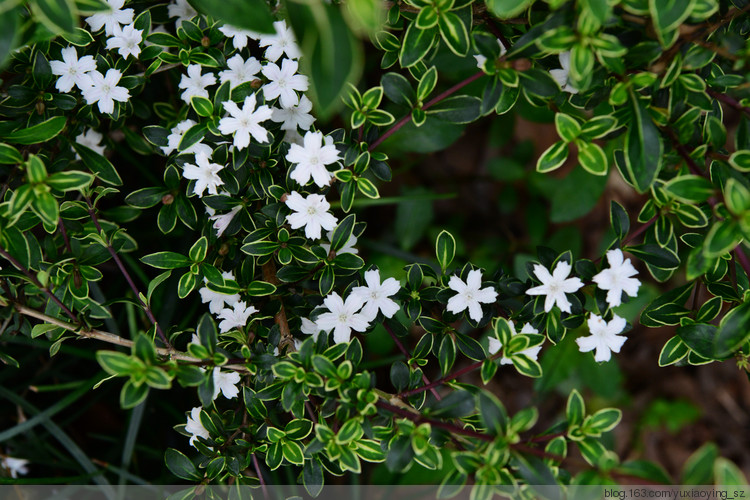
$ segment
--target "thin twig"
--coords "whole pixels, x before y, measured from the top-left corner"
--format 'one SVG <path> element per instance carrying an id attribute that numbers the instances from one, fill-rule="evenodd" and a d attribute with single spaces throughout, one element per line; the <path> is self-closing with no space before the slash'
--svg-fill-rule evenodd
<path id="1" fill-rule="evenodd" d="M 452 373 L 438 379 L 428 385 L 403 392 L 398 395 L 399 398 L 405 398 L 447 383 L 465 374 L 475 370 L 481 367 L 485 360 L 480 360 Z M 502 356 L 503 351 L 499 351 L 486 359 L 494 360 Z"/>
<path id="2" fill-rule="evenodd" d="M 744 106 L 734 98 L 728 95 L 721 93 L 710 88 L 707 88 L 707 93 L 717 99 L 733 108 L 746 114 L 750 117 L 750 108 Z"/>
<path id="3" fill-rule="evenodd" d="M 407 360 L 411 357 L 408 351 L 395 334 L 392 329 L 388 324 L 384 322 L 383 326 L 390 335 L 392 339 L 398 348 L 407 359 Z M 439 401 L 442 399 L 438 392 L 434 389 L 433 385 L 430 389 L 434 397 Z M 424 373 L 422 373 L 422 380 L 428 387 L 431 383 Z"/>
<path id="4" fill-rule="evenodd" d="M 255 470 L 257 475 L 263 492 L 264 498 L 269 499 L 268 493 L 265 482 L 262 476 L 259 464 L 255 452 L 252 456 Z"/>
<path id="5" fill-rule="evenodd" d="M 60 301 L 60 299 L 52 293 L 50 289 L 41 284 L 41 283 L 34 274 L 27 269 L 4 249 L 0 247 L 0 255 L 1 255 L 8 260 L 17 268 L 38 288 L 44 293 L 74 322 L 78 322 L 78 319 L 72 311 Z"/>
<path id="6" fill-rule="evenodd" d="M 141 294 L 130 275 L 109 241 L 106 240 L 106 236 L 100 224 L 96 215 L 94 206 L 88 196 L 84 195 L 86 201 L 88 206 L 88 212 L 99 234 L 104 238 L 109 252 L 137 299 L 140 303 L 150 321 L 154 325 L 161 340 L 168 349 L 175 350 L 158 324 L 154 315 L 146 301 L 142 299 Z"/>

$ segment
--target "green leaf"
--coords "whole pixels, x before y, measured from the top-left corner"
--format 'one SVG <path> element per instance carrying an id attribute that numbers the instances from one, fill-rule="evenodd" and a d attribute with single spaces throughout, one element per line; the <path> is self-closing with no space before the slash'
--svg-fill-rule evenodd
<path id="1" fill-rule="evenodd" d="M 39 156 L 31 154 L 27 163 L 27 177 L 29 182 L 33 184 L 44 182 L 48 175 L 45 164 Z"/>
<path id="2" fill-rule="evenodd" d="M 511 360 L 520 374 L 534 378 L 538 378 L 542 376 L 542 369 L 540 364 L 525 354 L 520 353 L 512 355 Z"/>
<path id="3" fill-rule="evenodd" d="M 715 350 L 714 346 L 717 329 L 714 325 L 697 323 L 678 327 L 676 333 L 685 344 L 694 352 L 702 357 L 709 359 L 713 359 Z"/>
<path id="4" fill-rule="evenodd" d="M 259 33 L 274 33 L 275 31 L 273 26 L 274 18 L 270 11 L 268 4 L 265 0 L 190 0 L 189 3 L 197 10 L 211 16 L 235 27 L 245 29 Z"/>
<path id="5" fill-rule="evenodd" d="M 438 21 L 438 25 L 442 38 L 453 53 L 461 57 L 467 56 L 470 46 L 469 34 L 466 27 L 460 17 L 453 12 L 441 12 Z"/>
<path id="6" fill-rule="evenodd" d="M 62 37 L 71 44 L 76 46 L 83 47 L 87 46 L 94 41 L 92 35 L 87 31 L 81 28 L 76 27 L 72 32 L 66 33 L 62 33 Z"/>
<path id="7" fill-rule="evenodd" d="M 560 140 L 555 143 L 542 153 L 537 162 L 536 168 L 537 172 L 544 173 L 550 172 L 562 166 L 568 157 L 568 146 L 564 141 Z"/>
<path id="8" fill-rule="evenodd" d="M 481 100 L 477 97 L 465 95 L 459 95 L 444 99 L 430 107 L 426 109 L 426 113 L 431 116 L 448 122 L 462 124 L 469 123 L 478 119 L 481 115 Z"/>
<path id="9" fill-rule="evenodd" d="M 11 165 L 19 164 L 23 162 L 23 158 L 20 152 L 14 147 L 8 144 L 0 143 L 0 164 L 4 164 Z"/>
<path id="10" fill-rule="evenodd" d="M 704 243 L 704 249 L 706 257 L 717 257 L 725 254 L 735 248 L 742 239 L 742 234 L 739 225 L 735 220 L 729 219 L 725 219 L 716 222 L 712 227 L 708 234 Z"/>
<path id="11" fill-rule="evenodd" d="M 252 281 L 248 286 L 246 290 L 246 294 L 253 296 L 264 296 L 273 294 L 276 290 L 276 288 L 273 284 L 262 281 Z"/>
<path id="12" fill-rule="evenodd" d="M 695 175 L 686 175 L 677 176 L 665 184 L 662 188 L 669 194 L 681 201 L 690 202 L 695 202 L 699 203 L 705 201 L 713 194 L 714 190 L 713 186 L 710 181 L 703 177 Z"/>
<path id="13" fill-rule="evenodd" d="M 341 221 L 334 229 L 331 239 L 331 251 L 336 252 L 345 246 L 350 239 L 356 222 L 356 218 L 355 214 L 350 214 Z"/>
<path id="14" fill-rule="evenodd" d="M 46 184 L 55 189 L 65 192 L 74 190 L 78 191 L 82 190 L 90 185 L 94 178 L 94 176 L 85 172 L 75 171 L 67 171 L 65 172 L 58 172 L 51 175 L 46 179 Z"/>
<path id="15" fill-rule="evenodd" d="M 428 96 L 434 89 L 437 83 L 438 77 L 436 67 L 432 66 L 423 74 L 418 84 L 417 91 L 417 99 L 420 101 L 425 101 Z"/>
<path id="16" fill-rule="evenodd" d="M 34 12 L 42 23 L 53 33 L 72 32 L 77 22 L 77 13 L 75 9 L 75 5 L 69 0 L 33 0 Z"/>
<path id="17" fill-rule="evenodd" d="M 574 118 L 563 113 L 555 113 L 555 124 L 558 134 L 561 138 L 561 139 L 567 143 L 571 142 L 576 139 L 581 132 L 581 127 L 578 121 Z"/>
<path id="18" fill-rule="evenodd" d="M 214 109 L 211 100 L 201 96 L 193 96 L 191 99 L 191 104 L 193 108 L 199 116 L 204 117 L 210 117 L 213 113 Z"/>
<path id="19" fill-rule="evenodd" d="M 616 427 L 622 418 L 622 414 L 621 410 L 614 408 L 605 408 L 598 411 L 589 417 L 590 419 L 587 426 L 590 430 L 601 433 L 609 431 Z"/>
<path id="20" fill-rule="evenodd" d="M 411 23 L 407 28 L 401 47 L 399 58 L 402 67 L 407 68 L 413 66 L 422 60 L 433 46 L 438 29 L 434 27 L 427 29 L 420 29 L 415 23 Z"/>
<path id="21" fill-rule="evenodd" d="M 341 97 L 346 91 L 348 83 L 358 81 L 362 66 L 361 46 L 349 29 L 342 15 L 341 9 L 336 6 L 320 2 L 310 2 L 306 0 L 287 0 L 286 4 L 291 24 L 303 53 L 300 61 L 302 72 L 310 78 L 310 86 L 309 93 L 318 113 L 325 117 L 329 116 L 342 102 Z"/>
<path id="22" fill-rule="evenodd" d="M 740 347 L 750 339 L 750 311 L 750 302 L 745 302 L 728 312 L 721 321 L 718 331 L 714 340 L 714 348 L 713 357 L 718 358 L 725 358 L 731 355 Z"/>
<path id="23" fill-rule="evenodd" d="M 400 105 L 410 107 L 416 102 L 416 95 L 414 90 L 408 80 L 402 75 L 398 73 L 390 72 L 383 75 L 380 82 L 386 96 L 394 103 Z"/>
<path id="24" fill-rule="evenodd" d="M 96 354 L 96 359 L 105 371 L 111 375 L 118 376 L 129 376 L 134 367 L 138 367 L 138 362 L 133 360 L 129 355 L 120 352 L 110 351 L 98 351 Z"/>
<path id="25" fill-rule="evenodd" d="M 20 129 L 5 135 L 4 138 L 9 142 L 26 145 L 35 144 L 45 142 L 57 136 L 64 128 L 66 124 L 66 116 L 55 116 L 43 122 L 33 126 Z"/>
<path id="26" fill-rule="evenodd" d="M 192 261 L 187 257 L 178 253 L 167 251 L 163 251 L 147 255 L 140 259 L 142 262 L 153 267 L 161 269 L 172 269 L 176 268 L 187 267 L 191 265 Z"/>
<path id="27" fill-rule="evenodd" d="M 717 446 L 713 443 L 706 443 L 689 457 L 684 466 L 681 479 L 681 484 L 690 485 L 706 485 L 711 484 L 713 477 L 713 465 L 719 455 Z"/>
<path id="28" fill-rule="evenodd" d="M 663 160 L 663 145 L 659 131 L 649 115 L 646 107 L 632 91 L 630 95 L 631 105 L 631 119 L 625 139 L 625 166 L 638 192 L 643 193 L 649 189 L 655 180 L 661 168 Z"/>
<path id="29" fill-rule="evenodd" d="M 438 11 L 434 7 L 427 5 L 421 9 L 414 21 L 418 28 L 423 30 L 426 29 L 431 28 L 438 23 Z"/>
<path id="30" fill-rule="evenodd" d="M 501 19 L 506 19 L 518 16 L 530 6 L 533 2 L 533 0 L 486 0 L 486 4 L 491 13 Z"/>
<path id="31" fill-rule="evenodd" d="M 120 406 L 124 409 L 128 409 L 133 408 L 145 400 L 149 391 L 149 386 L 145 384 L 136 385 L 129 379 L 123 386 L 120 395 Z"/>
<path id="32" fill-rule="evenodd" d="M 436 242 L 436 253 L 437 259 L 443 273 L 445 272 L 455 256 L 456 246 L 456 242 L 452 234 L 445 230 L 443 230 L 438 236 Z"/>
<path id="33" fill-rule="evenodd" d="M 688 354 L 689 350 L 688 346 L 681 340 L 679 336 L 674 336 L 667 341 L 660 353 L 658 363 L 660 367 L 668 366 L 677 362 L 684 358 Z"/>
<path id="34" fill-rule="evenodd" d="M 740 468 L 729 460 L 723 457 L 718 457 L 714 463 L 714 481 L 716 485 L 727 486 L 744 486 L 744 488 L 730 489 L 729 497 L 737 497 L 734 495 L 743 495 L 747 490 L 748 483 L 745 475 Z"/>
<path id="35" fill-rule="evenodd" d="M 282 440 L 282 453 L 284 458 L 290 463 L 301 466 L 304 462 L 304 456 L 303 451 L 300 445 L 296 442 L 287 440 Z"/>
<path id="36" fill-rule="evenodd" d="M 357 187 L 360 192 L 366 196 L 371 199 L 377 199 L 380 197 L 379 192 L 376 186 L 368 178 L 361 177 L 356 180 Z"/>
<path id="37" fill-rule="evenodd" d="M 502 403 L 495 395 L 485 390 L 482 390 L 477 393 L 477 404 L 480 420 L 485 428 L 494 435 L 501 435 L 505 433 L 508 425 L 508 417 L 507 412 Z"/>
<path id="38" fill-rule="evenodd" d="M 567 401 L 566 412 L 566 418 L 568 423 L 568 427 L 582 425 L 585 414 L 585 404 L 583 398 L 575 388 L 570 394 Z"/>
<path id="39" fill-rule="evenodd" d="M 192 146 L 201 140 L 205 135 L 207 131 L 207 123 L 197 123 L 185 132 L 180 141 L 178 147 L 178 151 L 180 152 L 184 151 Z"/>
<path id="40" fill-rule="evenodd" d="M 691 13 L 696 0 L 649 0 L 648 4 L 654 28 L 662 46 L 666 49 L 670 47 L 674 41 L 672 34 L 679 26 Z"/>
<path id="41" fill-rule="evenodd" d="M 661 269 L 673 269 L 678 267 L 680 263 L 679 257 L 668 248 L 664 248 L 654 244 L 645 244 L 626 248 L 628 251 L 645 262 Z"/>
<path id="42" fill-rule="evenodd" d="M 189 258 L 194 262 L 201 262 L 205 259 L 208 246 L 208 242 L 207 237 L 203 236 L 189 249 Z"/>
<path id="43" fill-rule="evenodd" d="M 165 463 L 168 469 L 177 477 L 193 482 L 199 481 L 202 479 L 202 475 L 190 459 L 178 450 L 172 448 L 168 448 L 165 454 Z"/>
<path id="44" fill-rule="evenodd" d="M 750 172 L 750 150 L 741 150 L 733 153 L 728 160 L 730 165 L 735 169 L 741 172 Z"/>
<path id="45" fill-rule="evenodd" d="M 93 173 L 104 182 L 108 184 L 118 186 L 123 184 L 122 180 L 115 168 L 109 160 L 95 151 L 87 147 L 76 142 L 71 142 L 72 146 L 81 158 L 85 166 Z"/>
<path id="46" fill-rule="evenodd" d="M 18 7 L 0 13 L 0 70 L 4 67 L 7 61 L 16 45 L 17 38 L 19 34 L 19 26 L 21 19 L 21 9 Z"/>
<path id="47" fill-rule="evenodd" d="M 129 205 L 140 209 L 150 208 L 161 202 L 163 198 L 168 192 L 166 189 L 158 187 L 149 187 L 140 189 L 131 193 L 125 198 L 125 202 Z"/>
<path id="48" fill-rule="evenodd" d="M 31 203 L 32 210 L 51 226 L 56 226 L 58 221 L 59 207 L 56 199 L 50 194 L 50 193 L 45 192 L 41 193 L 38 193 Z"/>
<path id="49" fill-rule="evenodd" d="M 613 200 L 611 203 L 610 212 L 610 220 L 612 228 L 616 236 L 621 240 L 628 234 L 630 227 L 630 222 L 628 214 L 620 204 Z"/>
<path id="50" fill-rule="evenodd" d="M 581 165 L 585 170 L 594 175 L 605 176 L 608 171 L 608 163 L 606 155 L 600 146 L 592 142 L 577 141 L 578 149 L 578 159 Z"/>
<path id="51" fill-rule="evenodd" d="M 750 190 L 733 177 L 727 180 L 724 186 L 724 199 L 727 207 L 734 215 L 741 215 L 750 210 Z"/>

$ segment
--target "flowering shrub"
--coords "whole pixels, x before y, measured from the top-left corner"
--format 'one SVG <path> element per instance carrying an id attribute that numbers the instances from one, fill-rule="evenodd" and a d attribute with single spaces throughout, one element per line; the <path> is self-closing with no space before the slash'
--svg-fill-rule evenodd
<path id="1" fill-rule="evenodd" d="M 636 318 L 643 327 L 677 327 L 659 356 L 659 366 L 732 361 L 747 373 L 750 307 L 744 238 L 750 231 L 750 113 L 747 78 L 749 8 L 746 1 L 695 0 L 679 5 L 660 0 L 507 1 L 503 0 L 312 1 L 218 0 L 166 4 L 110 0 L 2 2 L 2 46 L 15 49 L 6 57 L 0 108 L 0 163 L 3 179 L 0 226 L 2 345 L 46 346 L 53 361 L 71 355 L 68 346 L 92 351 L 108 378 L 97 377 L 65 401 L 66 406 L 95 384 L 120 387 L 120 406 L 142 416 L 148 397 L 191 388 L 173 425 L 187 439 L 165 450 L 166 467 L 178 478 L 195 483 L 259 484 L 298 481 L 314 496 L 332 476 L 361 474 L 366 463 L 381 463 L 399 473 L 415 465 L 434 470 L 446 496 L 471 483 L 473 498 L 490 498 L 501 484 L 529 496 L 535 484 L 601 484 L 626 478 L 661 483 L 671 481 L 657 463 L 620 460 L 605 435 L 621 421 L 620 409 L 596 407 L 588 412 L 580 391 L 572 389 L 559 422 L 543 429 L 533 406 L 511 415 L 486 385 L 503 369 L 538 379 L 546 376 L 538 357 L 573 336 L 580 351 L 604 363 L 620 352 L 631 330 L 623 304 L 638 297 L 644 281 L 663 283 L 661 291 Z M 553 119 L 559 139 L 534 160 L 537 173 L 548 174 L 573 161 L 576 196 L 598 200 L 605 176 L 621 179 L 639 196 L 635 213 L 611 200 L 611 230 L 591 259 L 575 257 L 572 248 L 543 246 L 513 270 L 495 263 L 483 269 L 457 258 L 465 245 L 445 229 L 435 236 L 434 256 L 407 264 L 401 282 L 367 258 L 368 231 L 357 212 L 397 175 L 386 152 L 399 139 L 448 147 L 468 123 L 521 110 Z M 743 481 L 739 468 L 702 447 L 681 480 Z M 379 364 L 362 345 L 378 329 L 391 339 L 399 357 Z M 567 199 L 557 205 L 557 221 L 574 219 L 592 208 Z M 3 348 L 0 359 L 13 370 L 37 361 Z M 103 485 L 108 480 L 85 455 L 76 454 L 81 470 Z M 13 477 L 35 467 L 9 455 L 2 463 Z M 0 394 L 29 412 L 37 411 L 11 390 Z M 587 465 L 571 470 L 568 458 L 576 448 Z M 375 85 L 362 76 L 364 46 Z M 160 311 L 169 302 L 181 312 L 166 321 Z M 20 423 L 2 436 L 17 439 L 26 428 Z M 370 67 L 376 53 L 382 72 Z M 22 447 L 6 451 L 23 458 Z M 650 275 L 637 274 L 637 261 Z"/>

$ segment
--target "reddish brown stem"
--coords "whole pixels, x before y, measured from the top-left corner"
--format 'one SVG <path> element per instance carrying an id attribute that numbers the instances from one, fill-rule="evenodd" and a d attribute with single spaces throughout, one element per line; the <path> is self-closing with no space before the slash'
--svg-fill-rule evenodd
<path id="1" fill-rule="evenodd" d="M 482 71 L 481 71 L 456 84 L 429 101 L 422 106 L 422 110 L 426 110 L 433 105 L 481 77 L 486 74 Z M 411 114 L 407 114 L 389 129 L 381 136 L 369 146 L 368 151 L 372 152 L 374 150 L 384 141 L 405 125 L 411 120 Z"/>
<path id="2" fill-rule="evenodd" d="M 425 417 L 418 413 L 413 413 L 407 410 L 383 401 L 379 401 L 375 404 L 380 408 L 408 419 L 418 424 L 423 423 L 428 423 L 432 426 L 444 429 L 455 434 L 459 434 L 478 439 L 483 441 L 490 442 L 494 441 L 494 437 L 476 431 L 438 420 Z"/>
<path id="3" fill-rule="evenodd" d="M 708 94 L 724 103 L 733 108 L 750 116 L 750 108 L 744 106 L 731 96 L 718 92 L 712 89 L 708 88 L 707 91 Z"/>
<path id="4" fill-rule="evenodd" d="M 405 398 L 425 391 L 446 383 L 474 370 L 481 367 L 484 361 L 485 360 L 480 360 L 452 373 L 438 379 L 431 383 L 421 387 L 406 391 L 398 395 L 401 398 Z M 502 355 L 502 351 L 500 351 L 487 359 L 494 360 Z"/>
<path id="5" fill-rule="evenodd" d="M 411 357 L 409 353 L 405 347 L 400 341 L 393 331 L 390 326 L 383 322 L 383 326 L 390 335 L 392 339 L 398 348 L 407 359 L 407 360 Z M 441 397 L 434 388 L 430 388 L 431 392 L 438 401 L 442 399 Z M 424 373 L 422 373 L 422 380 L 426 385 L 430 385 L 431 383 Z"/>

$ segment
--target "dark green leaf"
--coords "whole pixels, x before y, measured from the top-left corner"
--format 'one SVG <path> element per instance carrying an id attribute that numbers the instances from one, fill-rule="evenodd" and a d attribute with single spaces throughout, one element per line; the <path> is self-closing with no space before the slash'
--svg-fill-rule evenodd
<path id="1" fill-rule="evenodd" d="M 190 4 L 197 10 L 238 28 L 242 28 L 259 33 L 275 33 L 273 25 L 274 19 L 271 13 L 267 2 L 263 0 L 190 0 Z"/>
<path id="2" fill-rule="evenodd" d="M 93 173 L 104 182 L 108 184 L 117 186 L 122 185 L 122 180 L 117 171 L 110 161 L 102 155 L 83 145 L 73 142 L 72 145 L 82 160 L 85 166 Z"/>
<path id="3" fill-rule="evenodd" d="M 3 136 L 8 141 L 14 143 L 27 145 L 45 142 L 55 137 L 62 131 L 66 124 L 66 117 L 62 116 L 55 116 L 43 122 L 33 126 L 20 129 Z"/>
<path id="4" fill-rule="evenodd" d="M 176 268 L 187 267 L 191 265 L 192 261 L 185 256 L 178 253 L 166 251 L 163 251 L 147 255 L 141 258 L 142 262 L 153 267 L 163 269 L 172 269 Z"/>
<path id="5" fill-rule="evenodd" d="M 637 97 L 635 93 L 631 93 L 631 119 L 625 139 L 625 165 L 638 192 L 642 193 L 647 191 L 651 186 L 656 178 L 661 168 L 663 160 L 663 145 L 659 131 L 650 116 L 644 103 Z"/>

